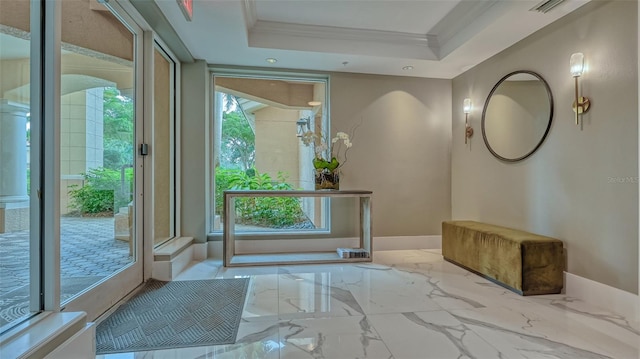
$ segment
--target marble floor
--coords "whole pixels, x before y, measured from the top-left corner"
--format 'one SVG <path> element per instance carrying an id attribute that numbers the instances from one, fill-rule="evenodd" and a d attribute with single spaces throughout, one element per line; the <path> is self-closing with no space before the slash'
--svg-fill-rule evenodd
<path id="1" fill-rule="evenodd" d="M 443 260 L 438 250 L 375 251 L 373 263 L 360 264 L 276 266 L 225 269 L 220 267 L 221 262 L 210 260 L 194 263 L 181 274 L 177 280 L 247 277 L 252 278 L 236 344 L 96 356 L 100 359 L 150 358 L 174 359 L 221 359 L 324 358 L 331 359 L 354 358 L 546 358 L 568 359 L 609 358 L 631 359 L 639 358 L 640 324 L 606 310 L 592 307 L 579 299 L 556 295 L 522 297 Z"/>

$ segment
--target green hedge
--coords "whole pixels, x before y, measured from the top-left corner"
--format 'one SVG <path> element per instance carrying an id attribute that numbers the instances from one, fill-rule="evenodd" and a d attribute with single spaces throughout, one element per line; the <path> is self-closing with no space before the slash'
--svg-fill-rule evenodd
<path id="1" fill-rule="evenodd" d="M 237 223 L 274 228 L 285 228 L 306 221 L 307 217 L 302 210 L 299 198 L 287 197 L 261 197 L 253 198 L 236 198 L 236 207 Z M 277 180 L 273 180 L 267 173 L 258 173 L 254 168 L 246 171 L 234 169 L 226 169 L 217 167 L 215 176 L 216 190 L 215 194 L 216 214 L 223 215 L 223 191 L 228 189 L 241 190 L 294 190 L 293 186 L 286 182 L 287 175 L 279 171 Z"/>
<path id="2" fill-rule="evenodd" d="M 133 181 L 133 168 L 125 168 L 125 181 L 128 193 L 123 193 L 121 186 L 121 171 L 104 168 L 96 168 L 83 173 L 84 183 L 82 187 L 75 185 L 69 186 L 71 199 L 70 208 L 82 214 L 113 214 L 114 210 L 126 206 L 132 201 Z"/>

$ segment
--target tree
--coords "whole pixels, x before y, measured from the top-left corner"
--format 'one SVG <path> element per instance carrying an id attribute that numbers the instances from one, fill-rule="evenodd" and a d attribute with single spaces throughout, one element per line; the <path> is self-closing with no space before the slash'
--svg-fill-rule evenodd
<path id="1" fill-rule="evenodd" d="M 103 101 L 104 125 L 104 167 L 118 170 L 124 165 L 133 164 L 133 143 L 134 121 L 134 106 L 132 99 L 121 95 L 118 89 L 111 87 L 104 88 Z"/>
<path id="2" fill-rule="evenodd" d="M 247 120 L 242 113 L 236 112 L 230 112 L 223 115 L 222 131 L 221 160 L 223 167 L 239 168 L 246 171 L 254 166 L 255 162 L 255 135 Z"/>

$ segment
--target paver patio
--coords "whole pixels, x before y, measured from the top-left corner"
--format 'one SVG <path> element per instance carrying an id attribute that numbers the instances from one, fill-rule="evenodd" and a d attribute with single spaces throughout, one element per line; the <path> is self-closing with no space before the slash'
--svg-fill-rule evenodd
<path id="1" fill-rule="evenodd" d="M 131 262 L 128 243 L 114 238 L 114 218 L 89 218 L 61 217 L 61 300 L 65 301 L 105 277 L 113 273 Z M 0 326 L 29 313 L 28 309 L 29 303 L 29 231 L 19 231 L 0 234 Z"/>

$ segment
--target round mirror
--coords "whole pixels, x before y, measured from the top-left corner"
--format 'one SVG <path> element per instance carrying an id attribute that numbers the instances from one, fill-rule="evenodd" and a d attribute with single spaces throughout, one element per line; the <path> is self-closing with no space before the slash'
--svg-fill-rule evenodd
<path id="1" fill-rule="evenodd" d="M 481 125 L 484 141 L 491 153 L 496 157 L 505 161 L 513 162 L 525 159 L 538 149 L 546 137 L 551 125 L 553 114 L 553 100 L 551 91 L 547 83 L 539 74 L 529 71 L 515 71 L 503 77 L 493 88 L 489 94 L 484 106 Z"/>

